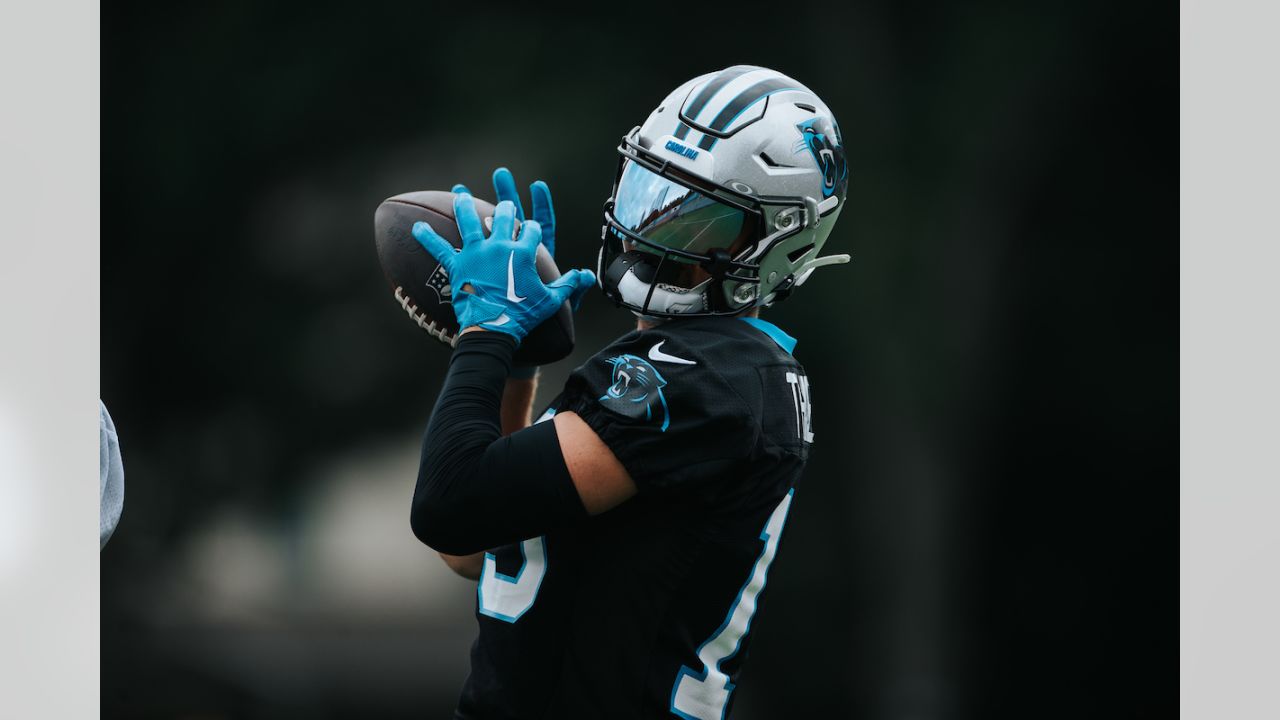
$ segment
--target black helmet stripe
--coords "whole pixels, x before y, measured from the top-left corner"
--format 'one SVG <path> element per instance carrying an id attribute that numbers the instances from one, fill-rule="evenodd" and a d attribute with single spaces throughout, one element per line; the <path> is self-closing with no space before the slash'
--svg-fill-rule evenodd
<path id="1" fill-rule="evenodd" d="M 742 92 L 725 106 L 715 117 L 707 127 L 713 131 L 723 132 L 744 110 L 768 95 L 782 90 L 801 89 L 795 82 L 785 77 L 774 77 L 754 84 Z M 717 138 L 709 134 L 705 134 L 699 143 L 700 149 L 709 150 L 715 143 Z"/>
<path id="2" fill-rule="evenodd" d="M 759 69 L 751 66 L 735 66 L 722 71 L 702 88 L 696 97 L 690 102 L 682 112 L 685 117 L 695 122 L 698 115 L 713 97 L 717 93 L 732 80 L 748 72 Z M 677 129 L 675 136 L 679 139 L 685 139 L 690 129 L 688 125 L 681 122 Z"/>

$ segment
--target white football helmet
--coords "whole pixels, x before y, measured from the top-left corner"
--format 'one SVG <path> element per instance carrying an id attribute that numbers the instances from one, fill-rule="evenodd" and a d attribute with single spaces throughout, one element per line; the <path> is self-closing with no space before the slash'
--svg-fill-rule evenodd
<path id="1" fill-rule="evenodd" d="M 850 261 L 848 254 L 818 257 L 845 202 L 848 169 L 838 126 L 830 110 L 812 91 L 793 79 L 769 69 L 743 65 L 700 76 L 675 89 L 643 123 L 625 136 L 618 149 L 621 156 L 612 194 L 606 204 L 597 276 L 606 296 L 642 316 L 660 318 L 733 314 L 784 299 L 818 267 Z"/>

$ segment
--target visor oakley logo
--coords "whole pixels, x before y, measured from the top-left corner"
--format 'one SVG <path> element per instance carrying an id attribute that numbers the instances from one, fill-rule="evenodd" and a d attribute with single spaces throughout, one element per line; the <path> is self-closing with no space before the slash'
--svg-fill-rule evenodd
<path id="1" fill-rule="evenodd" d="M 680 144 L 673 140 L 668 140 L 665 145 L 666 149 L 691 159 L 696 159 L 699 153 L 698 151 Z"/>

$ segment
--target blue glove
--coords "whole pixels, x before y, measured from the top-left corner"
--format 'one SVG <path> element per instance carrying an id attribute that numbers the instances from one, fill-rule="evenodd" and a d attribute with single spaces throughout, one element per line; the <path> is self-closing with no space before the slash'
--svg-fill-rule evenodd
<path id="1" fill-rule="evenodd" d="M 509 334 L 519 342 L 538 325 L 555 313 L 567 299 L 576 310 L 583 294 L 596 282 L 591 270 L 571 270 L 550 284 L 543 284 L 536 270 L 536 253 L 543 229 L 535 219 L 522 223 L 519 237 L 513 240 L 517 209 L 511 201 L 500 201 L 495 210 L 490 237 L 486 238 L 471 195 L 461 192 L 454 199 L 455 220 L 464 244 L 458 251 L 446 240 L 437 235 L 426 222 L 416 222 L 411 231 L 416 240 L 446 268 L 453 291 L 453 307 L 461 329 L 475 327 Z"/>
<path id="2" fill-rule="evenodd" d="M 530 185 L 533 213 L 533 219 L 542 226 L 542 243 L 554 258 L 555 250 L 555 219 L 549 186 L 540 180 Z M 506 167 L 499 167 L 493 174 L 492 180 L 498 201 L 511 201 L 515 206 L 517 219 L 524 223 L 525 215 L 512 173 Z M 471 194 L 464 185 L 458 184 L 453 187 L 452 192 Z"/>

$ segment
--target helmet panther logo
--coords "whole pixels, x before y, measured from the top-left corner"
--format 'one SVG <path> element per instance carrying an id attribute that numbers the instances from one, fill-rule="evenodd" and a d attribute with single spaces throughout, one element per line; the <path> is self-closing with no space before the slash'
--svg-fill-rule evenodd
<path id="1" fill-rule="evenodd" d="M 810 151 L 823 174 L 823 194 L 825 198 L 837 194 L 844 195 L 847 182 L 847 164 L 844 150 L 838 127 L 833 119 L 819 115 L 796 125 L 801 134 L 801 138 L 794 152 L 799 153 L 806 149 Z"/>
<path id="2" fill-rule="evenodd" d="M 645 359 L 629 354 L 623 354 L 606 360 L 611 364 L 611 384 L 599 400 L 607 407 L 627 417 L 648 422 L 656 421 L 657 413 L 661 414 L 661 431 L 665 433 L 670 421 L 668 409 L 663 390 L 668 381 Z"/>

